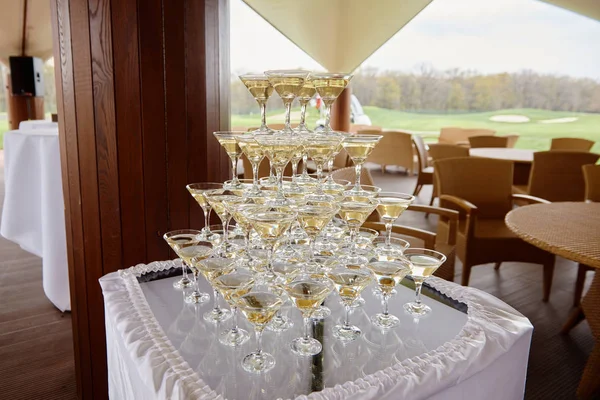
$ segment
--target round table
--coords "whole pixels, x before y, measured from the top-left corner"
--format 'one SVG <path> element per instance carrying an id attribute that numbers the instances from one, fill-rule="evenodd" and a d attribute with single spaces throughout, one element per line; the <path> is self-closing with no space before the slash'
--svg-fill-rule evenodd
<path id="1" fill-rule="evenodd" d="M 600 203 L 587 203 L 566 202 L 562 203 L 538 204 L 517 208 L 506 215 L 506 224 L 515 234 L 527 242 L 552 253 L 594 268 L 600 268 Z M 600 274 L 596 274 L 588 292 L 577 309 L 573 312 L 561 331 L 566 333 L 586 316 L 593 335 L 597 342 L 600 338 Z M 577 391 L 578 397 L 587 398 L 592 396 L 600 390 L 600 383 L 597 378 L 600 371 L 600 346 L 596 345 L 589 358 Z"/>
<path id="2" fill-rule="evenodd" d="M 533 157 L 535 150 L 507 148 L 472 148 L 470 151 L 470 155 L 474 157 L 479 157 L 496 159 L 512 161 L 514 163 L 513 182 L 514 185 L 527 185 L 533 160 Z"/>

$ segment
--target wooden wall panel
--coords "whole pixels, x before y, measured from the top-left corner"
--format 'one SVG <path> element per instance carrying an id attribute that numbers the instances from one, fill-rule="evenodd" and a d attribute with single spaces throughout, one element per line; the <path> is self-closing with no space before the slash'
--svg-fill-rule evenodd
<path id="1" fill-rule="evenodd" d="M 119 189 L 121 220 L 121 237 L 126 246 L 122 246 L 122 266 L 127 267 L 146 261 L 146 241 L 144 237 L 140 237 L 140 232 L 146 232 L 145 215 L 144 180 L 141 112 L 140 95 L 140 82 L 138 32 L 137 0 L 120 0 L 112 3 L 112 20 L 113 42 L 118 44 L 113 47 L 114 82 L 115 98 L 115 114 L 117 138 L 119 173 Z"/>
<path id="2" fill-rule="evenodd" d="M 168 248 L 161 236 L 170 229 L 202 226 L 201 211 L 185 190 L 185 184 L 193 181 L 224 180 L 228 178 L 228 160 L 211 132 L 228 128 L 228 63 L 227 0 L 52 0 L 52 10 L 63 185 L 64 191 L 75 352 L 79 397 L 86 399 L 103 399 L 107 397 L 105 336 L 102 293 L 97 280 L 106 273 L 135 264 L 170 257 Z"/>

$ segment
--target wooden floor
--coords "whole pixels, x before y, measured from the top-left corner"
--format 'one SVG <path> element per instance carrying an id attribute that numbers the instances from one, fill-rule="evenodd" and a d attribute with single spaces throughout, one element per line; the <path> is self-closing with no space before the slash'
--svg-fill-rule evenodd
<path id="1" fill-rule="evenodd" d="M 20 249 L 17 245 L 0 238 L 0 399 L 76 399 L 70 314 L 63 314 L 56 310 L 43 294 L 41 278 L 41 260 Z M 570 335 L 560 335 L 559 330 L 571 309 L 573 288 L 576 272 L 576 264 L 559 258 L 557 263 L 550 302 L 542 303 L 542 268 L 537 265 L 514 263 L 505 263 L 497 273 L 490 264 L 473 268 L 470 285 L 499 297 L 529 318 L 535 327 L 531 349 L 527 378 L 526 399 L 575 399 L 575 391 L 584 365 L 593 345 L 593 340 L 588 326 L 585 322 L 573 330 Z M 383 175 L 377 170 L 371 170 L 378 185 L 390 190 L 410 192 L 414 189 L 414 177 L 407 177 L 401 172 L 389 172 Z M 401 223 L 435 231 L 435 217 L 425 219 L 421 214 L 408 212 L 402 216 Z M 430 192 L 426 187 L 418 199 L 418 203 L 428 203 Z M 0 208 L 3 201 L 4 186 L 3 171 L 0 170 Z M 456 282 L 460 280 L 460 263 L 457 270 Z"/>
<path id="2" fill-rule="evenodd" d="M 70 313 L 59 312 L 44 295 L 42 284 L 42 264 L 40 258 L 24 251 L 19 246 L 0 237 L 0 399 L 25 400 L 35 400 L 40 399 L 51 400 L 76 399 L 76 390 Z M 2 155 L 0 150 L 0 209 L 4 198 L 4 176 Z"/>

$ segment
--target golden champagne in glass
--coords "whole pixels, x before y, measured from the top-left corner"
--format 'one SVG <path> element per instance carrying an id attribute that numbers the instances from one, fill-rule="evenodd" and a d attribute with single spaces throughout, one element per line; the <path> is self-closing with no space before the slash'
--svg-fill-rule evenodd
<path id="1" fill-rule="evenodd" d="M 314 73 L 310 75 L 316 90 L 326 107 L 325 116 L 326 119 L 324 129 L 327 133 L 332 130 L 330 123 L 331 111 L 331 106 L 347 86 L 352 78 L 352 74 L 338 73 Z"/>
<path id="2" fill-rule="evenodd" d="M 265 71 L 265 75 L 267 76 L 269 81 L 282 100 L 286 109 L 285 124 L 282 133 L 290 134 L 294 133 L 290 123 L 291 107 L 293 100 L 297 97 L 304 85 L 309 75 L 309 71 L 295 70 L 271 70 L 269 71 Z"/>
<path id="3" fill-rule="evenodd" d="M 266 134 L 274 133 L 266 124 L 266 104 L 273 91 L 273 87 L 265 74 L 246 74 L 238 76 L 240 79 L 260 106 L 261 118 L 261 126 L 253 133 Z"/>

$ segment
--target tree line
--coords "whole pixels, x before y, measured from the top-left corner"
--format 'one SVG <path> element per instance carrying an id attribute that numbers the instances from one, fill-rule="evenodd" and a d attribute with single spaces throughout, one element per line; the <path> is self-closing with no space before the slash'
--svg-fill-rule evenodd
<path id="1" fill-rule="evenodd" d="M 417 72 L 381 71 L 371 68 L 367 68 L 357 71 L 352 81 L 352 90 L 362 104 L 397 110 L 427 112 L 474 112 L 516 108 L 532 108 L 559 111 L 586 112 L 600 113 L 600 82 L 589 78 L 576 78 L 565 76 L 542 74 L 529 70 L 513 73 L 482 74 L 467 70 L 455 69 L 440 71 L 423 64 Z"/>

